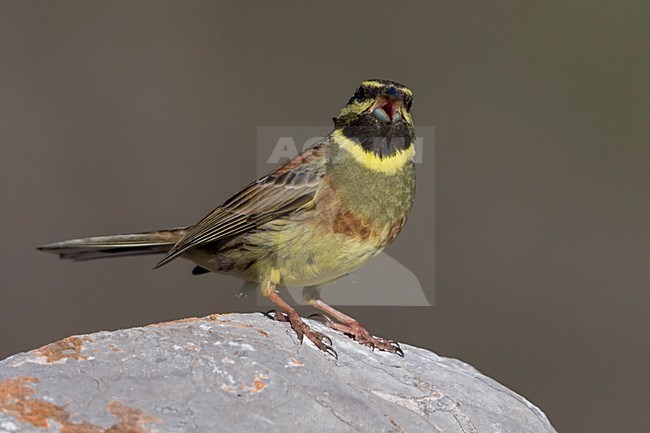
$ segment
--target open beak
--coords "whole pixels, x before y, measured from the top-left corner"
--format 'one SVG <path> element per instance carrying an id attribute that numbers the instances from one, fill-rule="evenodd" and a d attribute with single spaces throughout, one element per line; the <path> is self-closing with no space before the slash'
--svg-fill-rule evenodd
<path id="1" fill-rule="evenodd" d="M 372 114 L 379 120 L 384 123 L 395 123 L 402 119 L 401 110 L 401 105 L 402 103 L 400 99 L 394 98 L 387 96 L 380 96 L 372 107 Z"/>

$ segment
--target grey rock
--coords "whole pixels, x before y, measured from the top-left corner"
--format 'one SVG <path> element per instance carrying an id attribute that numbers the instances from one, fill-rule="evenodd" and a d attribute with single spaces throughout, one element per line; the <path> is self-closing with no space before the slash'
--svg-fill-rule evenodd
<path id="1" fill-rule="evenodd" d="M 272 433 L 311 432 L 464 432 L 555 432 L 543 413 L 528 401 L 461 361 L 440 357 L 429 351 L 402 344 L 406 358 L 371 350 L 316 322 L 309 324 L 331 336 L 339 356 L 338 360 L 318 350 L 308 341 L 301 345 L 286 323 L 272 321 L 260 314 L 226 314 L 159 324 L 145 327 L 71 337 L 30 352 L 18 354 L 0 362 L 0 432 L 132 432 L 257 432 Z"/>

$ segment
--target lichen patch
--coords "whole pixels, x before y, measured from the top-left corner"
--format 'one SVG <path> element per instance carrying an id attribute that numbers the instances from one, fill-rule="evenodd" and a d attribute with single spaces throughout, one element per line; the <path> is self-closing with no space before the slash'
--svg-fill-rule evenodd
<path id="1" fill-rule="evenodd" d="M 230 314 L 211 314 L 205 317 L 191 317 L 185 318 L 169 321 L 156 323 L 147 325 L 146 327 L 158 327 L 171 326 L 179 324 L 194 323 L 200 321 L 209 321 L 213 322 L 218 320 L 216 319 L 221 316 L 226 316 Z"/>
<path id="2" fill-rule="evenodd" d="M 254 379 L 252 388 L 248 388 L 251 393 L 256 393 L 260 392 L 266 387 L 266 383 L 257 378 L 255 379 Z"/>
<path id="3" fill-rule="evenodd" d="M 36 427 L 46 428 L 50 426 L 50 419 L 61 420 L 65 419 L 65 411 L 59 406 L 33 398 L 34 391 L 29 385 L 38 382 L 38 379 L 31 377 L 16 377 L 7 379 L 0 383 L 0 411 L 13 415 L 17 420 L 25 423 L 29 423 Z"/>
<path id="4" fill-rule="evenodd" d="M 223 325 L 228 326 L 239 328 L 243 328 L 252 329 L 256 331 L 259 334 L 269 339 L 270 335 L 265 331 L 257 328 L 251 325 L 237 322 L 233 320 L 217 320 L 218 323 Z"/>
<path id="5" fill-rule="evenodd" d="M 285 367 L 304 367 L 304 363 L 300 360 L 292 356 L 291 356 L 288 363 Z"/>
<path id="6" fill-rule="evenodd" d="M 71 358 L 79 361 L 88 359 L 88 357 L 82 354 L 83 343 L 93 342 L 90 338 L 86 336 L 80 337 L 76 336 L 72 336 L 47 345 L 35 350 L 35 353 L 39 356 L 45 357 L 47 363 L 52 363 Z"/>
<path id="7" fill-rule="evenodd" d="M 241 388 L 250 394 L 255 394 L 261 392 L 268 385 L 263 381 L 269 379 L 269 376 L 265 374 L 260 374 L 254 378 L 252 383 L 250 386 L 242 385 Z"/>
<path id="8" fill-rule="evenodd" d="M 109 433 L 125 432 L 134 433 L 147 433 L 151 430 L 145 428 L 144 424 L 155 422 L 159 424 L 160 420 L 149 415 L 140 409 L 130 407 L 118 401 L 110 401 L 107 407 L 107 411 L 119 418 L 120 422 L 114 425 L 104 432 Z"/>
<path id="9" fill-rule="evenodd" d="M 35 390 L 30 386 L 39 380 L 32 377 L 15 377 L 0 382 L 0 411 L 13 416 L 17 421 L 30 424 L 35 427 L 42 428 L 50 428 L 54 422 L 59 425 L 61 433 L 115 433 L 119 432 L 140 433 L 150 433 L 149 429 L 145 428 L 144 424 L 152 422 L 159 422 L 159 420 L 150 416 L 140 409 L 129 407 L 118 401 L 111 401 L 106 409 L 120 420 L 107 429 L 86 421 L 78 423 L 70 421 L 71 415 L 67 410 L 66 406 L 60 406 L 35 397 Z"/>

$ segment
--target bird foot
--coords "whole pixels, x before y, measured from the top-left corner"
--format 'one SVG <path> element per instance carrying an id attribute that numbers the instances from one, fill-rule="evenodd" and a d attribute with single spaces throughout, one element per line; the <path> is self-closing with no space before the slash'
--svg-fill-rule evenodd
<path id="1" fill-rule="evenodd" d="M 292 328 L 295 332 L 300 342 L 302 343 L 305 336 L 317 346 L 320 350 L 333 356 L 338 360 L 338 353 L 333 349 L 331 338 L 320 332 L 314 330 L 304 323 L 302 319 L 297 312 L 293 311 L 289 313 L 284 313 L 272 310 L 264 314 L 268 317 L 281 322 L 289 322 Z"/>
<path id="2" fill-rule="evenodd" d="M 347 324 L 335 322 L 328 318 L 326 325 L 333 329 L 340 331 L 344 333 L 359 343 L 372 349 L 377 349 L 397 354 L 401 357 L 405 356 L 398 342 L 377 337 L 372 336 L 359 322 L 355 321 Z"/>

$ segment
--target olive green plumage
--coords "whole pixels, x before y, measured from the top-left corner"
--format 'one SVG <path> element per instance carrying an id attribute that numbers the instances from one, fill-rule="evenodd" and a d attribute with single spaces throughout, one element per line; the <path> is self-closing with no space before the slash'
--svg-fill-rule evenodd
<path id="1" fill-rule="evenodd" d="M 63 258 L 81 260 L 137 254 L 166 253 L 157 266 L 163 265 L 178 257 L 189 259 L 199 265 L 195 273 L 202 273 L 202 269 L 236 276 L 261 285 L 264 291 L 276 284 L 318 286 L 337 279 L 361 266 L 393 241 L 403 226 L 411 208 L 415 191 L 414 140 L 415 135 L 410 113 L 412 92 L 398 83 L 381 80 L 368 80 L 362 84 L 335 120 L 335 130 L 320 142 L 269 174 L 252 183 L 193 226 L 163 231 L 82 239 L 47 245 L 39 249 L 59 254 Z"/>
<path id="2" fill-rule="evenodd" d="M 356 161 L 334 142 L 331 147 L 331 159 L 339 161 L 339 164 L 331 164 L 328 171 L 331 177 L 332 185 L 338 192 L 343 204 L 347 208 L 377 224 L 395 221 L 407 216 L 411 208 L 415 191 L 415 166 L 413 161 L 408 162 L 403 169 L 391 175 L 371 170 Z"/>

